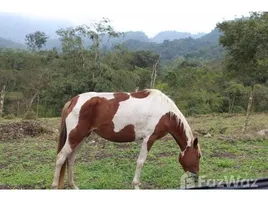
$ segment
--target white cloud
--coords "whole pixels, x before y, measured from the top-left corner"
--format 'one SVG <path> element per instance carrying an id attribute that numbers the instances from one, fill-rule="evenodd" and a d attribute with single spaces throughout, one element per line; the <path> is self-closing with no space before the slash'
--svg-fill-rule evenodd
<path id="1" fill-rule="evenodd" d="M 58 0 L 7 0 L 0 0 L 0 11 L 15 12 L 39 17 L 67 19 L 77 24 L 86 23 L 93 20 L 98 20 L 103 17 L 107 17 L 112 20 L 112 24 L 117 30 L 124 31 L 130 30 L 137 31 L 145 31 L 150 37 L 161 31 L 166 30 L 173 30 L 190 32 L 194 33 L 201 32 L 209 32 L 214 28 L 217 22 L 234 18 L 235 16 L 248 15 L 249 11 L 258 11 L 267 8 L 268 3 L 266 1 L 256 0 L 249 2 L 241 0 L 237 1 L 223 0 L 219 1 L 213 0 L 160 0 L 156 1 L 140 0 Z"/>

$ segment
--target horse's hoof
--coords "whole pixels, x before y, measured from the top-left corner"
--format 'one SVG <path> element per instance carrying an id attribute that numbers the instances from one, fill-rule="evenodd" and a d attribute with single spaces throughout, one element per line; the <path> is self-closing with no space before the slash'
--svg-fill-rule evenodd
<path id="1" fill-rule="evenodd" d="M 141 188 L 137 185 L 134 186 L 135 190 L 139 190 Z"/>
<path id="2" fill-rule="evenodd" d="M 57 189 L 57 185 L 53 184 L 51 185 L 51 189 Z"/>
<path id="3" fill-rule="evenodd" d="M 69 185 L 71 189 L 75 189 L 78 190 L 79 188 L 75 185 Z"/>

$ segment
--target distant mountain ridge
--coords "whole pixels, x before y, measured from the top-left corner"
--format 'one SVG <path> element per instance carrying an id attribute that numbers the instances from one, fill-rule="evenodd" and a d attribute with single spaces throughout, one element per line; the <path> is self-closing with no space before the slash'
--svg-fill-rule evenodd
<path id="1" fill-rule="evenodd" d="M 65 27 L 75 26 L 74 24 L 66 20 L 43 19 L 39 18 L 27 17 L 16 14 L 0 12 L 0 37 L 20 43 L 24 44 L 25 40 L 25 35 L 34 32 L 38 30 L 43 31 L 53 40 L 59 37 L 55 32 L 55 31 L 61 28 L 67 28 Z M 169 40 L 171 41 L 177 39 L 181 39 L 190 37 L 194 38 L 198 38 L 206 34 L 205 33 L 193 34 L 185 32 L 171 31 L 165 31 L 158 33 L 155 37 L 149 38 L 144 32 L 138 31 L 129 31 L 125 33 L 123 38 L 114 39 L 114 41 L 119 42 L 123 42 L 129 40 L 138 40 L 144 42 L 150 42 L 161 43 L 165 40 Z M 51 47 L 51 44 L 47 45 Z"/>
<path id="2" fill-rule="evenodd" d="M 24 44 L 25 39 L 25 35 L 34 32 L 38 30 L 40 31 L 44 31 L 51 38 L 57 38 L 57 34 L 54 32 L 58 29 L 64 27 L 72 26 L 74 25 L 70 22 L 65 20 L 49 19 L 45 19 L 29 17 L 24 16 L 17 14 L 10 13 L 0 12 L 0 37 L 5 38 L 5 39 Z"/>
<path id="3" fill-rule="evenodd" d="M 122 43 L 123 45 L 132 51 L 137 51 L 146 50 L 153 51 L 158 54 L 164 59 L 171 60 L 177 57 L 182 56 L 190 58 L 204 59 L 208 59 L 219 58 L 223 53 L 222 47 L 218 44 L 219 34 L 219 30 L 216 28 L 208 34 L 202 36 L 202 37 L 195 39 L 191 37 L 179 39 L 176 39 L 172 41 L 168 40 L 164 40 L 162 43 L 148 42 L 144 42 L 136 40 L 128 40 Z"/>
<path id="4" fill-rule="evenodd" d="M 161 55 L 162 59 L 171 60 L 179 56 L 197 59 L 212 59 L 221 57 L 223 53 L 223 48 L 219 46 L 218 41 L 220 35 L 219 30 L 216 28 L 207 34 L 203 33 L 193 34 L 185 32 L 169 31 L 164 31 L 159 33 L 151 39 L 143 31 L 132 31 L 124 32 L 123 36 L 116 38 L 110 38 L 106 35 L 101 42 L 102 46 L 108 49 L 112 48 L 114 44 L 121 44 L 126 47 L 131 51 L 149 50 Z M 34 32 L 38 30 L 43 31 L 50 37 L 45 46 L 44 49 L 61 48 L 61 42 L 55 32 L 58 29 L 72 26 L 76 26 L 68 21 L 60 20 L 49 20 L 33 19 L 13 14 L 0 13 L 0 48 L 17 48 L 24 49 L 26 48 L 25 41 L 25 35 Z M 89 39 L 85 39 L 84 42 L 85 46 L 89 46 L 93 43 Z"/>
<path id="5" fill-rule="evenodd" d="M 165 40 L 170 40 L 170 41 L 178 39 L 182 39 L 190 37 L 194 39 L 199 38 L 205 35 L 207 33 L 190 34 L 192 33 L 185 32 L 169 31 L 164 31 L 159 33 L 151 39 L 151 41 L 157 43 L 161 43 Z"/>
<path id="6" fill-rule="evenodd" d="M 15 42 L 10 40 L 8 40 L 4 38 L 1 38 L 0 36 L 0 48 L 9 48 L 18 49 L 22 49 L 26 48 L 26 46 L 20 43 Z"/>

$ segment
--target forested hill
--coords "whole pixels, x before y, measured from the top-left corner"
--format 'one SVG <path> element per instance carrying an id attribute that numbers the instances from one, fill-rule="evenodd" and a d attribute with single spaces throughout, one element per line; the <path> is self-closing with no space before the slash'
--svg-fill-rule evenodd
<path id="1" fill-rule="evenodd" d="M 58 28 L 66 27 L 74 25 L 71 22 L 63 20 L 34 18 L 11 13 L 0 12 L 0 37 L 20 43 L 24 44 L 25 39 L 25 35 L 34 32 L 38 30 L 43 31 L 52 38 L 58 37 L 57 36 L 55 32 Z"/>
<path id="2" fill-rule="evenodd" d="M 20 43 L 17 43 L 10 40 L 6 39 L 0 37 L 0 48 L 8 48 L 19 49 L 26 48 L 26 46 Z"/>
<path id="3" fill-rule="evenodd" d="M 55 32 L 57 30 L 60 28 L 64 28 L 74 26 L 74 24 L 70 22 L 65 20 L 47 19 L 36 18 L 23 16 L 15 14 L 0 12 L 0 37 L 11 40 L 17 42 L 24 43 L 25 35 L 38 30 L 40 31 L 44 31 L 50 38 L 55 39 L 57 36 Z M 154 36 L 155 37 L 149 38 L 144 32 L 138 31 L 129 31 L 125 33 L 124 37 L 119 39 L 119 41 L 124 41 L 132 39 L 141 41 L 146 42 L 152 42 L 161 43 L 165 40 L 169 40 L 171 41 L 177 39 L 181 39 L 190 37 L 194 38 L 198 38 L 206 34 L 205 33 L 191 34 L 192 33 L 173 31 L 163 31 Z"/>
<path id="4" fill-rule="evenodd" d="M 170 60 L 176 58 L 174 57 L 182 56 L 190 58 L 205 59 L 213 59 L 221 57 L 223 52 L 223 48 L 219 46 L 218 42 L 219 36 L 219 32 L 216 28 L 208 34 L 196 39 L 190 37 L 183 39 L 178 39 L 171 41 L 169 40 L 165 40 L 160 44 L 152 42 L 146 42 L 135 40 L 128 40 L 123 43 L 128 49 L 133 51 L 148 50 L 153 51 L 158 54 L 160 54 L 163 59 Z"/>
<path id="5" fill-rule="evenodd" d="M 164 31 L 159 33 L 151 39 L 151 42 L 160 43 L 161 43 L 165 40 L 170 40 L 170 41 L 178 39 L 188 38 L 189 37 L 193 38 L 197 38 L 201 37 L 207 33 L 201 33 L 193 34 L 186 32 L 169 31 Z"/>
<path id="6" fill-rule="evenodd" d="M 219 32 L 216 28 L 207 34 L 203 33 L 193 34 L 185 32 L 169 31 L 165 31 L 158 33 L 155 37 L 149 38 L 143 31 L 132 31 L 124 32 L 124 34 L 118 38 L 112 38 L 104 37 L 102 41 L 102 47 L 110 48 L 116 44 L 122 44 L 130 50 L 132 51 L 147 50 L 160 54 L 163 60 L 171 60 L 179 56 L 182 56 L 193 59 L 216 59 L 222 56 L 223 49 L 218 44 Z M 35 19 L 14 14 L 4 13 L 0 13 L 0 48 L 26 48 L 25 41 L 25 35 L 38 31 L 44 31 L 49 38 L 44 47 L 44 49 L 50 49 L 54 48 L 61 49 L 61 43 L 55 31 L 61 28 L 74 27 L 75 25 L 70 22 L 62 20 L 53 20 Z M 91 45 L 90 40 L 83 41 L 87 47 Z"/>

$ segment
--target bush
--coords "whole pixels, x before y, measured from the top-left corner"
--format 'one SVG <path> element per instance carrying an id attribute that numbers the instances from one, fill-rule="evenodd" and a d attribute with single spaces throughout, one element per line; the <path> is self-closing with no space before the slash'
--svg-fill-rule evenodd
<path id="1" fill-rule="evenodd" d="M 234 106 L 233 111 L 233 113 L 244 113 L 246 110 L 241 106 Z"/>
<path id="2" fill-rule="evenodd" d="M 29 111 L 25 113 L 24 118 L 25 119 L 37 119 L 37 116 L 35 112 L 33 111 Z"/>
<path id="3" fill-rule="evenodd" d="M 15 119 L 17 117 L 13 114 L 9 114 L 3 117 L 5 119 Z"/>

